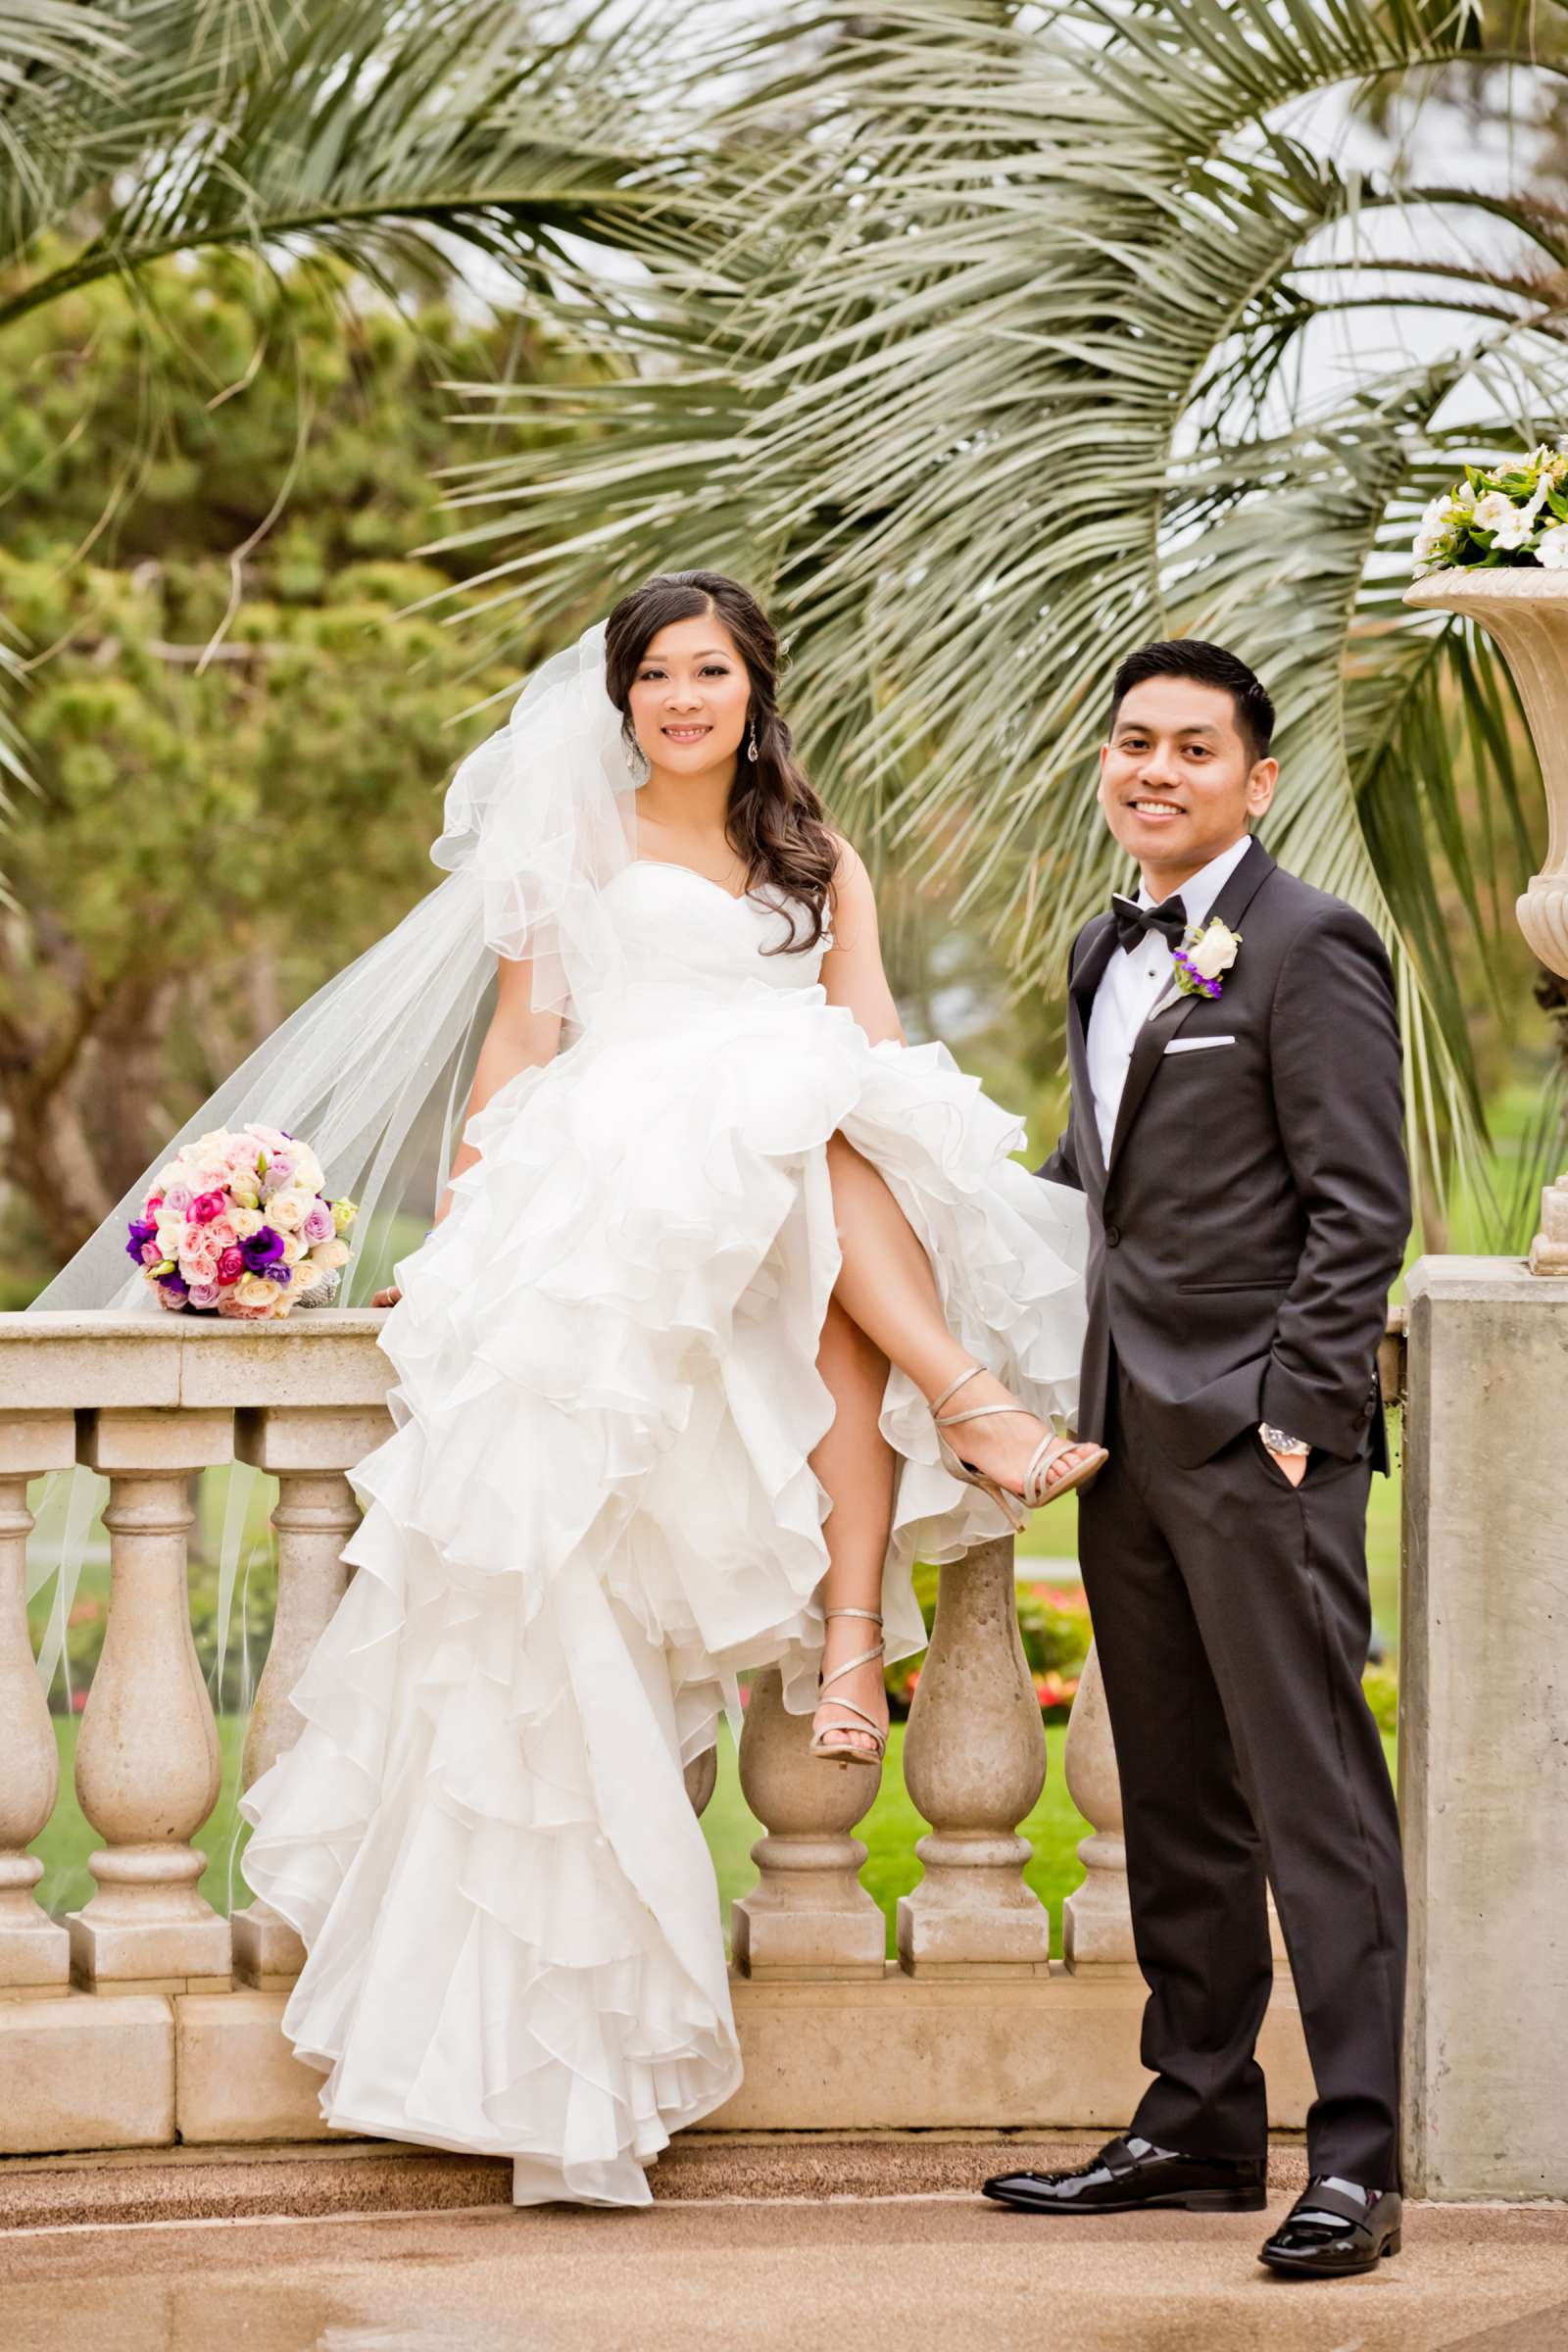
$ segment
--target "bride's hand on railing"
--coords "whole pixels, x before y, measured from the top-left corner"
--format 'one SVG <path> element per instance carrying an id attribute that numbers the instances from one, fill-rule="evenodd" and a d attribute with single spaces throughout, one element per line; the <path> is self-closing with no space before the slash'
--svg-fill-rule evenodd
<path id="1" fill-rule="evenodd" d="M 390 1308 L 398 1303 L 402 1296 L 401 1288 L 395 1284 L 382 1289 L 374 1294 L 370 1302 L 373 1308 Z M 435 1227 L 427 1230 L 423 1238 L 425 1242 L 431 1240 Z"/>

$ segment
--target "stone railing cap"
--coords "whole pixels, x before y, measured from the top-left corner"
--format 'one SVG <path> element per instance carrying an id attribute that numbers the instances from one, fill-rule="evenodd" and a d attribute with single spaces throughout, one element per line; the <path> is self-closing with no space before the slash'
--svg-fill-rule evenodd
<path id="1" fill-rule="evenodd" d="M 1557 1298 L 1568 1304 L 1568 1282 L 1554 1282 L 1532 1275 L 1524 1257 L 1436 1254 L 1419 1258 L 1406 1275 L 1405 1290 L 1411 1303 L 1423 1298 L 1446 1300 L 1483 1299 L 1494 1302 L 1543 1298 Z"/>

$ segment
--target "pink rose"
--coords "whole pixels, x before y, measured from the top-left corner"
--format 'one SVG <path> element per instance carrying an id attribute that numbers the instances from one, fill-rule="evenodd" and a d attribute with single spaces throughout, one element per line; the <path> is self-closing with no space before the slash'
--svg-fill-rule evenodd
<path id="1" fill-rule="evenodd" d="M 164 1254 L 157 1242 L 150 1240 L 142 1245 L 141 1253 L 141 1261 L 145 1266 L 162 1262 Z"/>
<path id="2" fill-rule="evenodd" d="M 307 1243 L 315 1243 L 332 1239 L 335 1230 L 332 1212 L 325 1202 L 318 1200 L 307 1213 L 301 1228 L 302 1235 Z"/>
<path id="3" fill-rule="evenodd" d="M 216 1190 L 202 1193 L 194 1197 L 189 1207 L 189 1216 L 192 1222 L 199 1226 L 208 1224 L 222 1213 L 227 1204 L 225 1192 Z"/>
<path id="4" fill-rule="evenodd" d="M 271 1126 L 257 1122 L 251 1122 L 244 1132 L 255 1140 L 270 1154 L 286 1150 L 292 1139 L 282 1131 Z"/>
<path id="5" fill-rule="evenodd" d="M 229 1319 L 257 1320 L 270 1317 L 272 1310 L 270 1304 L 248 1305 L 239 1302 L 231 1291 L 219 1294 L 218 1311 L 220 1316 Z"/>
<path id="6" fill-rule="evenodd" d="M 164 1205 L 165 1195 L 161 1193 L 153 1193 L 148 1196 L 144 1205 L 143 1214 L 144 1218 L 152 1218 L 160 1206 Z"/>
<path id="7" fill-rule="evenodd" d="M 191 1284 L 188 1294 L 188 1303 L 192 1308 L 208 1310 L 219 1306 L 222 1295 L 219 1285 L 215 1282 L 210 1284 Z"/>
<path id="8" fill-rule="evenodd" d="M 202 1241 L 213 1244 L 220 1251 L 237 1244 L 240 1237 L 226 1212 L 213 1220 L 203 1229 Z"/>
<path id="9" fill-rule="evenodd" d="M 246 1270 L 243 1254 L 237 1246 L 230 1244 L 223 1249 L 218 1258 L 216 1266 L 216 1276 L 219 1283 L 227 1284 L 237 1282 Z"/>

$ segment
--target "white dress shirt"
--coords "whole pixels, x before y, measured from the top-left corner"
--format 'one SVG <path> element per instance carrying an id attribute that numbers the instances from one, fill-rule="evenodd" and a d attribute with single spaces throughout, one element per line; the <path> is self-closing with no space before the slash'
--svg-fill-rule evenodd
<path id="1" fill-rule="evenodd" d="M 1114 945 L 1093 1001 L 1087 1038 L 1087 1061 L 1102 1156 L 1108 1165 L 1111 1142 L 1133 1048 L 1140 1028 L 1173 977 L 1174 950 L 1161 933 L 1150 930 L 1131 954 Z M 1179 892 L 1190 924 L 1205 922 L 1223 886 L 1238 867 L 1251 843 L 1249 834 L 1200 868 Z M 1147 908 L 1157 903 L 1140 886 L 1136 902 Z"/>

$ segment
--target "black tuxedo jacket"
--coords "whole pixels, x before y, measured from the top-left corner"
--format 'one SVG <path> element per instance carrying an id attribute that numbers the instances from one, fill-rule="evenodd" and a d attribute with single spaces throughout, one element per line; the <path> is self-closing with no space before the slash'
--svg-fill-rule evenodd
<path id="1" fill-rule="evenodd" d="M 1039 1175 L 1082 1190 L 1089 1205 L 1088 1323 L 1078 1424 L 1081 1438 L 1102 1438 L 1113 1354 L 1146 1399 L 1172 1460 L 1194 1468 L 1263 1418 L 1334 1455 L 1388 1462 L 1375 1361 L 1410 1221 L 1396 1004 L 1389 960 L 1372 927 L 1349 906 L 1282 870 L 1255 839 L 1211 908 L 1244 942 L 1217 1001 L 1183 994 L 1155 1007 L 1136 1039 L 1108 1159 L 1102 1159 L 1087 1065 L 1087 1027 L 1096 989 L 1117 943 L 1111 914 L 1094 917 L 1076 939 L 1069 963 L 1068 1046 L 1072 1093 L 1068 1129 Z"/>

